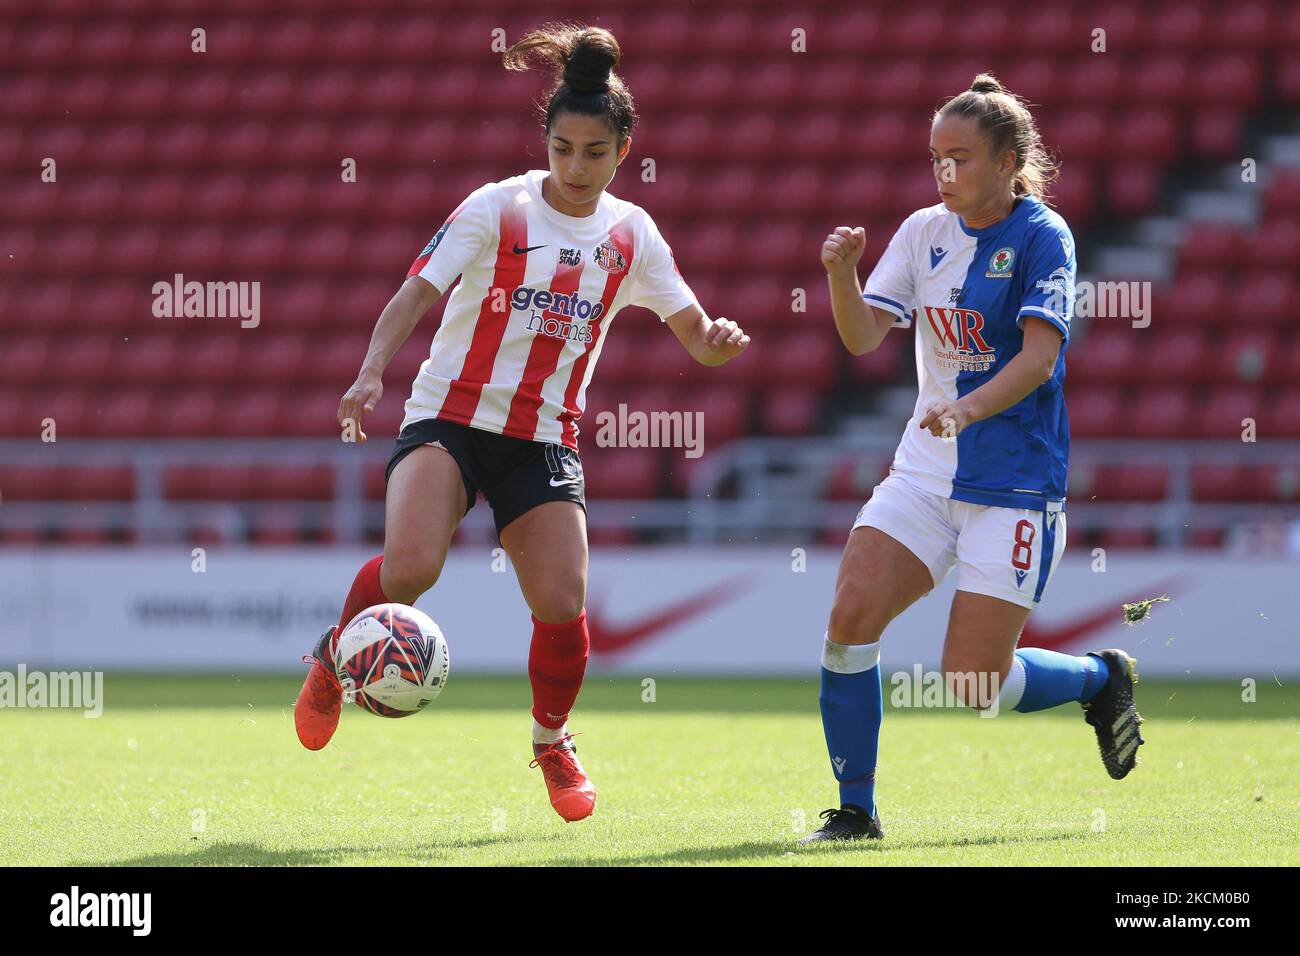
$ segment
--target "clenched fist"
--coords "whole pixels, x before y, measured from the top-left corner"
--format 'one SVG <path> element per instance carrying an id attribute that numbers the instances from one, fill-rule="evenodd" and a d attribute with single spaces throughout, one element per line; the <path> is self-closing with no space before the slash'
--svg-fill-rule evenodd
<path id="1" fill-rule="evenodd" d="M 863 254 L 865 247 L 865 229 L 860 227 L 839 226 L 825 239 L 821 253 L 821 260 L 828 273 L 833 276 L 840 276 L 852 274 Z"/>

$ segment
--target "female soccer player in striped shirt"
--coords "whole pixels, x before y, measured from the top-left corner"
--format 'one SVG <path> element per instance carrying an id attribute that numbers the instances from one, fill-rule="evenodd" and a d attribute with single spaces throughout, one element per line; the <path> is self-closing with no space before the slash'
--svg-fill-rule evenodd
<path id="1" fill-rule="evenodd" d="M 822 260 L 829 277 L 835 323 L 845 345 L 855 356 L 875 349 L 892 327 L 914 327 L 920 393 L 889 473 L 859 514 L 842 559 L 822 657 L 821 710 L 842 807 L 824 812 L 828 822 L 805 841 L 883 836 L 873 796 L 882 705 L 879 638 L 891 620 L 938 584 L 956 566 L 957 584 L 941 661 L 949 687 L 970 707 L 1036 711 L 1079 700 L 1097 733 L 1106 770 L 1116 779 L 1129 773 L 1141 742 L 1132 694 L 1132 660 L 1121 650 L 1108 650 L 1080 657 L 1042 649 L 1015 649 L 1030 610 L 1040 601 L 1065 544 L 1064 504 L 1069 437 L 1062 387 L 1076 271 L 1073 237 L 1064 220 L 1041 201 L 1050 170 L 1030 111 L 991 76 L 981 75 L 933 117 L 929 152 L 941 202 L 905 219 L 862 290 L 855 271 L 866 241 L 862 228 L 839 227 L 823 244 Z"/>
<path id="2" fill-rule="evenodd" d="M 582 819 L 593 811 L 596 791 L 577 758 L 566 723 L 583 680 L 589 645 L 584 606 L 588 558 L 583 474 L 576 441 L 584 396 L 615 313 L 630 303 L 655 311 L 697 361 L 713 367 L 738 356 L 750 341 L 734 321 L 708 318 L 677 271 L 670 249 L 646 211 L 605 192 L 618 167 L 629 154 L 636 115 L 632 96 L 613 69 L 621 57 L 618 43 L 606 29 L 550 25 L 529 33 L 505 52 L 505 67 L 522 71 L 533 56 L 552 66 L 558 76 L 544 112 L 549 171 L 536 170 L 478 188 L 454 211 L 411 266 L 407 279 L 379 318 L 359 377 L 340 402 L 339 423 L 358 422 L 380 400 L 382 371 L 434 301 L 459 277 L 431 350 L 416 379 L 388 470 L 384 552 L 360 568 L 336 626 L 325 632 L 308 660 L 313 664 L 294 708 L 300 742 L 313 751 L 326 746 L 338 723 L 341 691 L 331 663 L 338 633 L 361 609 L 384 602 L 412 603 L 439 578 L 453 532 L 481 489 L 490 503 L 499 538 L 510 557 L 533 621 L 528 669 L 533 691 L 533 750 L 555 810 L 567 821 Z"/>

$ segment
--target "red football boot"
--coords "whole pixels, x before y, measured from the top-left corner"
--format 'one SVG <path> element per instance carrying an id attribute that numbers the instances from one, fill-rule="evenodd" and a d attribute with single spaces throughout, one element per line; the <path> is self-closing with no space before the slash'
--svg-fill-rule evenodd
<path id="1" fill-rule="evenodd" d="M 333 637 L 338 628 L 334 625 L 327 629 L 315 646 L 312 655 L 303 657 L 303 661 L 312 665 L 294 706 L 294 717 L 298 737 L 303 746 L 312 751 L 318 751 L 326 746 L 336 730 L 340 717 L 342 701 L 342 689 L 333 667 Z"/>
<path id="2" fill-rule="evenodd" d="M 570 734 L 552 744 L 533 744 L 535 757 L 529 766 L 541 766 L 552 806 L 561 817 L 569 823 L 586 818 L 593 812 L 596 799 L 596 790 L 577 757 L 575 748 L 571 741 L 574 735 Z"/>

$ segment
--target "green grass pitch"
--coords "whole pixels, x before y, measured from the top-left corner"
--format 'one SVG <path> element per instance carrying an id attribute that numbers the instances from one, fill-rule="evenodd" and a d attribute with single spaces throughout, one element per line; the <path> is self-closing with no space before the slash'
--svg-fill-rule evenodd
<path id="1" fill-rule="evenodd" d="M 296 742 L 290 708 L 300 677 L 107 675 L 104 714 L 96 720 L 69 711 L 0 710 L 0 865 L 754 865 L 1295 865 L 1300 862 L 1300 698 L 1294 681 L 1261 680 L 1256 703 L 1243 703 L 1238 684 L 1142 681 L 1136 690 L 1146 739 L 1137 769 L 1123 782 L 1107 778 L 1079 706 L 986 719 L 958 710 L 886 710 L 877 792 L 887 838 L 851 848 L 794 846 L 836 798 L 820 728 L 816 680 L 658 679 L 653 702 L 644 701 L 641 680 L 590 676 L 570 727 L 601 795 L 593 818 L 567 825 L 549 808 L 539 770 L 530 770 L 528 687 L 526 680 L 452 675 L 446 693 L 425 712 L 403 720 L 384 720 L 347 707 L 338 735 L 325 751 L 309 754 Z"/>

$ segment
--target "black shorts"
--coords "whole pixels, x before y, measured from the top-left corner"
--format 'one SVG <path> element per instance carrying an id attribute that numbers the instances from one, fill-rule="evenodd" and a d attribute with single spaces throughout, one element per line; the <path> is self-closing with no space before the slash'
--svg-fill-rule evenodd
<path id="1" fill-rule="evenodd" d="M 478 491 L 482 490 L 492 510 L 498 535 L 511 522 L 536 506 L 551 501 L 573 501 L 585 510 L 585 485 L 581 461 L 577 451 L 564 445 L 516 438 L 440 419 L 425 419 L 411 423 L 401 430 L 386 470 L 387 481 L 398 463 L 415 448 L 436 443 L 449 453 L 457 463 L 465 486 L 467 502 L 466 513 L 474 506 Z"/>

